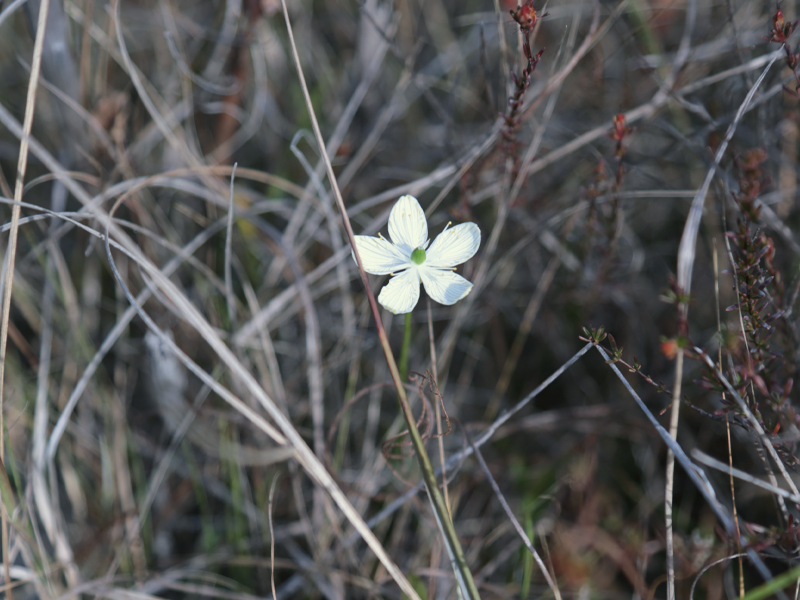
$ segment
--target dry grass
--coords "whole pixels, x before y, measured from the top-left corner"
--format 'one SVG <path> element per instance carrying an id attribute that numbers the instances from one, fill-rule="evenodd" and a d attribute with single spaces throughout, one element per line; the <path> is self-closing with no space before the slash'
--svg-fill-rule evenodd
<path id="1" fill-rule="evenodd" d="M 481 250 L 458 271 L 475 284 L 471 294 L 453 307 L 421 303 L 413 313 L 407 394 L 434 465 L 448 474 L 443 496 L 481 598 L 734 598 L 797 566 L 800 432 L 792 382 L 800 377 L 800 338 L 793 309 L 800 291 L 797 188 L 800 103 L 771 5 L 735 0 L 571 1 L 537 8 L 537 20 L 522 31 L 508 1 L 292 2 L 288 8 L 300 62 L 337 189 L 312 131 L 280 2 L 26 1 L 0 12 L 0 176 L 4 300 L 0 336 L 0 490 L 4 504 L 0 590 L 10 598 L 456 598 L 454 571 L 422 483 L 375 324 L 337 204 L 339 192 L 355 234 L 386 233 L 387 212 L 402 193 L 419 197 L 434 236 L 449 222 L 474 221 L 482 231 Z M 381 310 L 379 317 L 395 355 L 399 355 L 404 319 Z M 774 586 L 794 595 L 796 572 Z M 36 36 L 39 11 L 48 17 L 46 34 Z M 368 277 L 376 294 L 387 278 Z M 790 24 L 795 3 L 780 6 Z"/>

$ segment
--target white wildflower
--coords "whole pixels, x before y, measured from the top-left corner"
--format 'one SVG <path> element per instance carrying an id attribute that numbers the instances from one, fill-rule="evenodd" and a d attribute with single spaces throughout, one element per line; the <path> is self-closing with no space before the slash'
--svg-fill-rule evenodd
<path id="1" fill-rule="evenodd" d="M 449 224 L 430 245 L 426 217 L 416 198 L 407 195 L 401 197 L 392 209 L 388 224 L 390 242 L 383 237 L 355 236 L 355 241 L 365 271 L 372 274 L 393 276 L 387 285 L 383 287 L 378 300 L 386 309 L 396 314 L 410 312 L 415 306 L 419 298 L 419 286 L 421 281 L 431 299 L 445 305 L 451 305 L 465 297 L 473 287 L 470 282 L 453 272 L 455 266 L 464 263 L 476 253 L 480 245 L 481 236 L 478 226 L 473 223 L 464 223 L 451 228 Z"/>

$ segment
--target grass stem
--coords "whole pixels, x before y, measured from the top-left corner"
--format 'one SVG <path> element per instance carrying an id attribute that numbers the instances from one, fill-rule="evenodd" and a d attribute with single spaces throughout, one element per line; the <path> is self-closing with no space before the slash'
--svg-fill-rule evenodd
<path id="1" fill-rule="evenodd" d="M 0 462 L 4 457 L 5 436 L 3 383 L 5 374 L 7 342 L 17 243 L 23 188 L 28 162 L 28 150 L 36 102 L 36 95 L 41 67 L 45 33 L 49 8 L 49 0 L 42 0 L 39 11 L 30 76 L 28 86 L 22 136 L 20 146 L 14 195 L 15 204 L 12 209 L 11 226 L 7 254 L 7 265 L 3 287 L 2 308 L 2 323 L 0 327 Z M 0 508 L 0 535 L 3 555 L 4 581 L 10 583 L 10 554 L 8 528 L 8 515 L 4 506 Z M 13 592 L 8 588 L 8 599 L 13 600 Z"/>
<path id="2" fill-rule="evenodd" d="M 304 97 L 320 152 L 325 164 L 328 177 L 338 209 L 359 270 L 376 327 L 379 340 L 385 356 L 398 396 L 398 400 L 406 422 L 413 447 L 418 459 L 424 482 L 437 524 L 442 534 L 461 593 L 470 600 L 476 599 L 480 597 L 452 521 L 449 515 L 428 455 L 415 421 L 386 332 L 383 326 L 378 307 L 355 243 L 355 238 L 346 208 L 330 161 L 307 87 L 293 33 L 285 0 L 281 0 L 290 43 Z M 415 590 L 400 573 L 393 573 L 395 580 L 410 597 L 418 597 Z M 383 549 L 373 548 L 381 557 L 384 553 Z"/>

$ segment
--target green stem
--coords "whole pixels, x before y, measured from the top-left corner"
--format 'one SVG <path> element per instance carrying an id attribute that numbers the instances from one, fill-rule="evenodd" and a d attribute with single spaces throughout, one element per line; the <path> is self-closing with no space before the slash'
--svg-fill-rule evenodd
<path id="1" fill-rule="evenodd" d="M 443 536 L 451 563 L 461 590 L 467 600 L 479 600 L 480 596 L 469 568 L 454 526 L 440 490 L 429 458 L 409 404 L 386 334 L 378 320 L 378 333 L 398 395 L 399 403 L 407 424 L 412 444 L 417 455 L 426 489 L 436 521 Z M 376 306 L 372 309 L 377 312 Z"/>
<path id="2" fill-rule="evenodd" d="M 405 314 L 404 329 L 403 339 L 399 359 L 399 372 L 401 381 L 405 382 L 407 380 L 408 370 L 408 357 L 411 338 L 411 312 Z"/>
<path id="3" fill-rule="evenodd" d="M 480 596 L 437 482 L 430 460 L 419 432 L 382 322 L 380 313 L 358 250 L 350 221 L 313 107 L 297 50 L 285 0 L 281 0 L 282 7 L 292 50 L 306 105 L 320 153 L 325 165 L 327 174 L 364 287 L 380 341 L 397 393 L 400 406 L 407 424 L 413 447 L 419 461 L 424 483 L 452 565 L 460 589 L 466 600 L 479 600 Z M 370 536 L 370 545 L 406 594 L 412 598 L 420 598 L 410 582 L 396 568 L 380 545 L 374 543 Z"/>
<path id="4" fill-rule="evenodd" d="M 348 407 L 342 416 L 337 437 L 336 447 L 333 460 L 333 471 L 338 473 L 341 469 L 344 459 L 344 455 L 347 445 L 349 435 L 351 411 Z M 352 361 L 344 398 L 344 404 L 346 407 L 354 395 L 355 395 L 359 372 L 359 364 L 358 360 Z"/>

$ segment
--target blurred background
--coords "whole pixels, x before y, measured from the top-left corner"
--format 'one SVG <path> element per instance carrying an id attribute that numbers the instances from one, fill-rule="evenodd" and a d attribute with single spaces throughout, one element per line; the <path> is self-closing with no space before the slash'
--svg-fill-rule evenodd
<path id="1" fill-rule="evenodd" d="M 527 402 L 481 445 L 490 473 L 566 598 L 666 598 L 665 445 L 605 360 L 591 349 L 533 398 L 528 395 L 586 345 L 586 327 L 617 357 L 623 374 L 663 426 L 669 428 L 671 396 L 680 385 L 679 444 L 786 487 L 754 426 L 692 349 L 697 346 L 720 364 L 792 476 L 800 440 L 792 389 L 800 359 L 794 306 L 798 296 L 797 186 L 798 106 L 793 2 L 776 3 L 735 0 L 585 0 L 527 4 L 488 0 L 292 1 L 287 8 L 312 101 L 355 234 L 387 234 L 387 214 L 399 196 L 412 193 L 428 213 L 431 238 L 450 221 L 478 223 L 482 248 L 460 271 L 476 287 L 455 306 L 430 305 L 444 437 L 436 438 L 427 298 L 412 313 L 409 390 L 435 467 L 448 457 L 448 501 L 470 567 L 485 598 L 540 598 L 554 595 L 468 447 L 466 431 L 476 438 L 527 396 Z M 279 0 L 227 0 L 223 2 L 50 0 L 11 291 L 3 390 L 4 500 L 9 516 L 1 591 L 17 598 L 256 598 L 304 598 L 401 598 L 400 590 L 333 501 L 284 444 L 264 428 L 276 424 L 230 362 L 249 372 L 313 450 L 422 598 L 456 598 L 453 575 L 425 495 L 408 492 L 420 481 L 371 314 L 311 128 Z M 764 582 L 706 500 L 677 465 L 674 510 L 675 579 L 678 598 L 734 598 Z M 14 187 L 40 1 L 4 3 L 0 27 L 0 149 L 3 279 L 6 286 Z M 741 533 L 774 574 L 797 564 L 797 509 L 768 491 L 708 467 L 707 478 L 724 510 L 738 516 Z M 755 87 L 704 198 L 690 297 L 676 283 L 678 245 L 692 204 L 749 90 Z M 403 336 L 403 318 L 384 311 L 383 321 L 397 357 Z M 678 383 L 674 367 L 683 348 L 688 351 Z M 232 350 L 221 360 L 212 336 Z M 369 276 L 375 295 L 388 278 Z M 106 256 L 105 231 L 119 245 Z"/>

